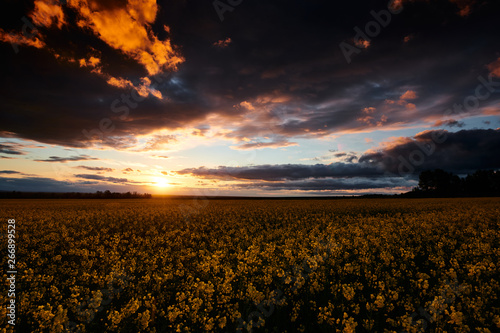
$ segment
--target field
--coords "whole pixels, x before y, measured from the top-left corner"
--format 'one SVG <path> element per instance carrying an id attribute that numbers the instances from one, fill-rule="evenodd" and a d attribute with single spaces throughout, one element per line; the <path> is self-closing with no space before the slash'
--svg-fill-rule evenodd
<path id="1" fill-rule="evenodd" d="M 500 198 L 477 198 L 471 199 L 357 199 L 325 200 L 220 200 L 198 201 L 174 199 L 100 200 L 3 200 L 0 204 L 2 223 L 2 260 L 7 264 L 7 220 L 16 220 L 17 311 L 16 332 L 367 332 L 495 332 L 500 330 Z M 7 281 L 1 294 L 1 330 L 8 333 L 6 311 L 8 285 Z M 8 276 L 4 268 L 2 279 L 6 282 Z"/>

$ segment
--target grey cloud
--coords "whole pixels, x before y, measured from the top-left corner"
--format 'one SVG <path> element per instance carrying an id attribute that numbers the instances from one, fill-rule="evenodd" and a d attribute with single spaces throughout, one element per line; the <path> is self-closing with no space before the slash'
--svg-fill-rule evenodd
<path id="1" fill-rule="evenodd" d="M 25 155 L 25 154 L 21 149 L 21 145 L 19 145 L 12 143 L 0 143 L 0 153 L 12 155 Z"/>
<path id="2" fill-rule="evenodd" d="M 139 183 L 123 178 L 107 177 L 98 175 L 88 174 L 76 174 L 75 177 L 78 178 L 92 180 L 107 182 L 123 184 Z"/>
<path id="3" fill-rule="evenodd" d="M 47 159 L 38 159 L 34 161 L 41 162 L 58 162 L 63 163 L 77 161 L 94 160 L 98 160 L 98 158 L 94 158 L 90 156 L 86 155 L 79 155 L 81 156 L 65 157 L 51 156 Z"/>
<path id="4" fill-rule="evenodd" d="M 1 169 L 0 174 L 21 174 L 21 172 L 10 170 L 2 170 Z"/>
<path id="5" fill-rule="evenodd" d="M 280 190 L 318 191 L 331 191 L 354 190 L 387 189 L 400 188 L 400 191 L 409 190 L 418 184 L 415 181 L 407 180 L 403 178 L 390 178 L 378 179 L 359 178 L 355 179 L 317 179 L 302 181 L 278 182 L 262 182 L 242 184 L 235 185 L 239 188 L 256 188 L 275 191 Z"/>
<path id="6" fill-rule="evenodd" d="M 131 185 L 115 184 L 101 184 L 97 181 L 79 181 L 73 182 L 56 180 L 51 178 L 37 177 L 11 178 L 0 177 L 0 191 L 38 192 L 91 192 L 108 190 L 120 192 L 132 191 L 136 190 L 139 191 L 143 191 L 143 189 Z"/>
<path id="7" fill-rule="evenodd" d="M 274 181 L 281 180 L 294 180 L 312 178 L 329 178 L 376 177 L 384 176 L 384 172 L 370 165 L 339 163 L 341 162 L 327 165 L 323 164 L 308 165 L 294 164 L 270 165 L 263 165 L 240 167 L 232 167 L 220 166 L 216 169 L 203 167 L 197 168 L 191 168 L 175 171 L 175 173 L 182 175 L 190 174 L 197 177 L 206 178 L 235 179 L 258 180 Z"/>
<path id="8" fill-rule="evenodd" d="M 95 167 L 83 166 L 79 166 L 75 168 L 77 168 L 84 169 L 92 171 L 93 171 L 111 172 L 115 170 L 111 168 L 101 167 Z"/>

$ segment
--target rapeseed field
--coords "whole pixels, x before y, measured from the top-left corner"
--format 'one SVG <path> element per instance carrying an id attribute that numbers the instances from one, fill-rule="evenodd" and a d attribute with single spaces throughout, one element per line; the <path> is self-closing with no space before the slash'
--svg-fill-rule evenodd
<path id="1" fill-rule="evenodd" d="M 190 200 L 174 199 L 122 200 L 5 200 L 0 203 L 2 220 L 16 219 L 18 319 L 15 332 L 398 332 L 500 332 L 500 198 L 470 198 L 465 199 L 351 199 L 329 200 L 211 200 L 202 206 Z M 7 327 L 6 307 L 7 295 L 2 291 L 1 327 Z M 6 236 L 3 232 L 2 249 L 7 249 Z M 5 269 L 2 280 L 7 281 Z"/>

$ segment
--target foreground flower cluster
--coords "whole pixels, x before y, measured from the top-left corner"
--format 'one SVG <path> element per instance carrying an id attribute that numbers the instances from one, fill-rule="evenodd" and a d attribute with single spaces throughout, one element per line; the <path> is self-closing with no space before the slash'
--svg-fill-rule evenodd
<path id="1" fill-rule="evenodd" d="M 90 200 L 14 200 L 1 202 L 1 219 L 15 218 L 17 222 L 19 289 L 16 295 L 19 307 L 16 331 L 21 332 L 373 332 L 492 332 L 500 330 L 500 199 L 477 199 L 227 200 L 214 200 L 187 221 L 179 208 L 190 201 L 165 199 L 96 201 Z M 6 327 L 6 292 L 1 292 L 0 327 Z"/>

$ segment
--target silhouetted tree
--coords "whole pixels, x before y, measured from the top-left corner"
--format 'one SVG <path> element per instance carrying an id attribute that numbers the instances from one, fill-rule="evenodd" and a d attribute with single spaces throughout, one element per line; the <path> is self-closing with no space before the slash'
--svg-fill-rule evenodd
<path id="1" fill-rule="evenodd" d="M 428 192 L 433 192 L 439 194 L 450 194 L 457 191 L 460 191 L 461 187 L 461 181 L 459 177 L 440 169 L 425 171 L 420 174 L 418 187 L 421 191 Z"/>
<path id="2" fill-rule="evenodd" d="M 491 170 L 478 170 L 473 174 L 466 177 L 464 181 L 464 192 L 470 195 L 492 195 L 500 192 L 500 172 Z"/>
<path id="3" fill-rule="evenodd" d="M 410 196 L 496 196 L 500 196 L 500 172 L 492 170 L 479 170 L 474 173 L 463 178 L 458 177 L 458 176 L 440 169 L 423 171 L 420 175 L 418 187 L 414 188 Z"/>

